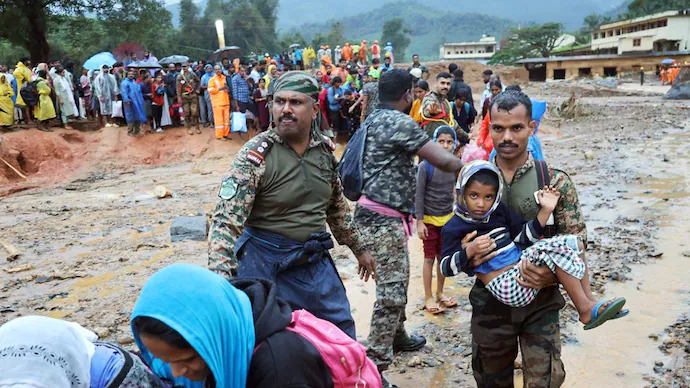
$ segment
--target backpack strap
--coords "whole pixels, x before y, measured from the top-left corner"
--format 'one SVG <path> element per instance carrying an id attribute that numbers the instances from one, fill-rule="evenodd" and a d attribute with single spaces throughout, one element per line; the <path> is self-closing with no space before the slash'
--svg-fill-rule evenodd
<path id="1" fill-rule="evenodd" d="M 133 366 L 134 362 L 130 354 L 126 351 L 117 347 L 117 349 L 124 358 L 124 364 L 117 375 L 108 385 L 110 387 L 120 387 L 126 378 L 130 371 Z"/>
<path id="2" fill-rule="evenodd" d="M 424 161 L 425 165 L 426 175 L 426 182 L 428 185 L 431 181 L 433 177 L 434 171 L 434 166 L 427 161 Z"/>
<path id="3" fill-rule="evenodd" d="M 535 160 L 535 167 L 537 175 L 538 187 L 539 190 L 543 189 L 543 187 L 550 185 L 550 178 L 548 166 L 545 161 L 541 160 Z M 556 235 L 556 229 L 555 225 L 546 225 L 544 228 L 544 237 L 548 238 L 552 237 Z"/>
<path id="4" fill-rule="evenodd" d="M 466 113 L 469 119 L 470 111 L 470 104 L 467 102 L 464 103 L 464 108 Z"/>

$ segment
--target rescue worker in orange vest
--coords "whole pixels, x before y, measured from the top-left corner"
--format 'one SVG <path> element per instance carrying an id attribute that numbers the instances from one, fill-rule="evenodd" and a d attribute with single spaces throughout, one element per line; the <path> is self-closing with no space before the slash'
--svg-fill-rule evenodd
<path id="1" fill-rule="evenodd" d="M 349 62 L 352 60 L 353 56 L 353 50 L 349 43 L 350 42 L 347 42 L 342 50 L 341 57 L 345 59 L 348 63 Z"/>
<path id="2" fill-rule="evenodd" d="M 214 66 L 215 74 L 209 81 L 208 86 L 213 112 L 216 139 L 224 141 L 230 140 L 230 99 L 226 77 L 223 73 L 220 65 Z"/>
<path id="3" fill-rule="evenodd" d="M 359 51 L 359 60 L 363 66 L 368 64 L 368 49 L 366 44 L 367 42 L 366 40 L 362 40 L 360 48 Z"/>
<path id="4" fill-rule="evenodd" d="M 381 50 L 379 45 L 378 40 L 375 40 L 372 46 L 371 45 L 372 60 L 375 59 L 379 59 L 380 61 L 381 54 Z"/>

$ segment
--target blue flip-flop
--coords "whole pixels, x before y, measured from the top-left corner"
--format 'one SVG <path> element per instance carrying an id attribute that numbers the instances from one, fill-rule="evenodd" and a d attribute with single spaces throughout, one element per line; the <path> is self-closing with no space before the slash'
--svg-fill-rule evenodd
<path id="1" fill-rule="evenodd" d="M 626 302 L 625 298 L 617 298 L 610 303 L 600 314 L 599 311 L 600 307 L 608 301 L 606 300 L 602 300 L 596 305 L 592 311 L 591 315 L 591 319 L 589 323 L 584 326 L 584 330 L 589 330 L 597 327 L 603 324 L 608 320 L 613 319 L 614 316 L 619 313 Z"/>
<path id="2" fill-rule="evenodd" d="M 622 318 L 628 315 L 629 315 L 630 311 L 629 309 L 623 309 L 614 315 L 611 319 L 617 319 Z"/>

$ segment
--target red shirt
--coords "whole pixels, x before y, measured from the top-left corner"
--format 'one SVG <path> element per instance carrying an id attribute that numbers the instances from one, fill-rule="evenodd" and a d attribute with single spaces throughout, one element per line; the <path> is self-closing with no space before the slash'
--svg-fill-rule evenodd
<path id="1" fill-rule="evenodd" d="M 156 93 L 157 87 L 155 82 L 151 84 L 152 100 L 153 103 L 160 106 L 164 106 L 164 95 L 159 95 Z M 164 84 L 161 83 L 159 86 L 164 88 Z"/>

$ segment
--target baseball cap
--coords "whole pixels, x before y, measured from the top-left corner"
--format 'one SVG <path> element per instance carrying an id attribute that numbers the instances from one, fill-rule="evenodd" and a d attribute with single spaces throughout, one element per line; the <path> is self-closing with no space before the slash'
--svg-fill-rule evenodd
<path id="1" fill-rule="evenodd" d="M 410 70 L 410 74 L 414 77 L 419 79 L 420 78 L 422 77 L 422 70 L 419 68 L 412 68 L 414 69 Z"/>

